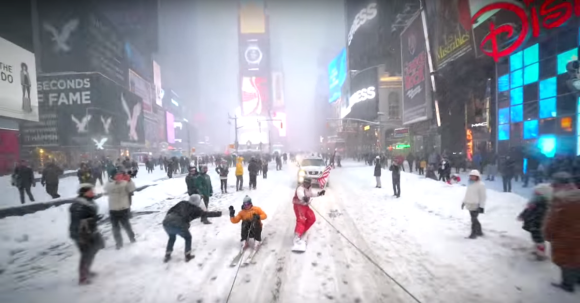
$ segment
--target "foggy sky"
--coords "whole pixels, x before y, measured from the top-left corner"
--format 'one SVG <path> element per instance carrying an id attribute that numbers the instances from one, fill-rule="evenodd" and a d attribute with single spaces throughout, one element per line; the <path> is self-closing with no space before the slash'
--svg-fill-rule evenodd
<path id="1" fill-rule="evenodd" d="M 233 115 L 234 109 L 240 105 L 238 77 L 239 72 L 238 47 L 238 1 L 199 0 L 195 2 L 177 0 L 165 5 L 161 10 L 160 23 L 160 58 L 164 86 L 171 85 L 194 109 L 205 113 L 209 126 L 201 129 L 201 137 L 208 136 L 213 144 L 225 145 L 234 141 L 233 126 L 227 124 L 228 112 Z M 327 73 L 327 65 L 345 45 L 344 1 L 334 0 L 268 0 L 267 4 L 270 17 L 271 66 L 273 71 L 283 71 L 284 77 L 286 110 L 288 115 L 287 132 L 290 149 L 315 148 L 321 131 L 319 122 L 325 115 L 317 115 L 316 102 L 328 102 L 319 94 L 329 90 L 318 86 L 328 86 L 326 81 L 320 81 Z M 172 75 L 163 72 L 163 64 L 173 71 Z"/>

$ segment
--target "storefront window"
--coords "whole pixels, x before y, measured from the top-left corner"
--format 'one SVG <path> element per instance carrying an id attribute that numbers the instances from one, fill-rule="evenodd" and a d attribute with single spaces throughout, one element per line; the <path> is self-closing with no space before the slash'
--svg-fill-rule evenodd
<path id="1" fill-rule="evenodd" d="M 556 98 L 548 98 L 550 99 L 541 100 L 539 103 L 540 108 L 539 113 L 539 118 L 541 119 L 553 117 L 556 117 L 557 113 L 556 108 Z"/>
<path id="2" fill-rule="evenodd" d="M 523 136 L 524 140 L 533 139 L 538 137 L 538 120 L 531 120 L 529 121 L 525 121 L 524 123 L 524 127 Z"/>

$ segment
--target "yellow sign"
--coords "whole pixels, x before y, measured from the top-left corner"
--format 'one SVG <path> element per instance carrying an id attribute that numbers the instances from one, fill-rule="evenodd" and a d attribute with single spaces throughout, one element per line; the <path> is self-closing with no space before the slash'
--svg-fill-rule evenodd
<path id="1" fill-rule="evenodd" d="M 240 16 L 240 33 L 245 34 L 257 34 L 266 32 L 266 19 L 264 7 L 264 0 L 245 0 L 240 2 L 239 18 Z"/>
<path id="2" fill-rule="evenodd" d="M 370 130 L 370 126 L 369 125 L 365 125 L 367 126 L 364 126 L 363 130 L 366 131 Z"/>

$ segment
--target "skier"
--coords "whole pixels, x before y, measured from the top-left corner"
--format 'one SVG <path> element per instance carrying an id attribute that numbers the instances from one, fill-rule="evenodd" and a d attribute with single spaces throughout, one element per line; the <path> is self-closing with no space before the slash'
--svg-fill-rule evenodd
<path id="1" fill-rule="evenodd" d="M 257 185 L 257 181 L 258 169 L 259 167 L 257 162 L 255 158 L 253 157 L 252 157 L 249 164 L 248 163 L 249 181 L 249 188 L 252 189 L 252 187 L 255 191 Z"/>
<path id="2" fill-rule="evenodd" d="M 201 172 L 195 179 L 194 184 L 195 182 L 195 187 L 199 192 L 203 200 L 206 210 L 209 205 L 209 199 L 213 194 L 213 189 L 210 177 L 207 173 L 208 169 L 206 165 L 204 165 Z M 207 224 L 212 224 L 206 217 L 202 217 L 202 223 Z"/>
<path id="3" fill-rule="evenodd" d="M 233 206 L 229 206 L 230 220 L 234 225 L 242 221 L 241 230 L 241 241 L 242 249 L 248 248 L 248 238 L 253 238 L 255 241 L 254 246 L 254 250 L 257 250 L 261 244 L 262 240 L 261 233 L 262 235 L 262 225 L 261 221 L 267 218 L 266 214 L 260 207 L 254 206 L 250 197 L 246 195 L 243 200 L 242 209 L 236 216 L 235 211 Z"/>
<path id="4" fill-rule="evenodd" d="M 398 199 L 400 196 L 401 191 L 400 188 L 400 172 L 401 168 L 398 163 L 396 159 L 393 159 L 389 169 L 392 173 L 392 181 L 394 193 L 394 194 Z"/>
<path id="5" fill-rule="evenodd" d="M 236 190 L 238 191 L 242 190 L 243 186 L 243 161 L 243 157 L 239 156 L 237 159 L 235 174 L 236 176 Z"/>
<path id="6" fill-rule="evenodd" d="M 220 166 L 216 167 L 216 171 L 220 177 L 220 186 L 222 193 L 222 194 L 227 193 L 227 178 L 229 171 L 226 160 L 222 161 L 222 162 Z"/>
<path id="7" fill-rule="evenodd" d="M 523 226 L 522 228 L 530 233 L 535 246 L 534 253 L 536 257 L 539 261 L 546 259 L 546 248 L 542 229 L 545 217 L 549 207 L 549 203 L 551 198 L 553 189 L 549 184 L 539 184 L 534 189 L 534 194 L 524 210 L 518 215 L 518 220 L 523 222 Z"/>
<path id="8" fill-rule="evenodd" d="M 98 214 L 98 206 L 94 200 L 94 186 L 90 183 L 84 183 L 79 185 L 78 196 L 71 205 L 69 209 L 70 215 L 69 235 L 73 239 L 81 254 L 79 266 L 79 285 L 85 285 L 90 283 L 89 279 L 97 275 L 90 271 L 91 266 L 95 256 L 100 249 L 104 248 L 104 240 L 98 230 L 97 221 L 101 218 Z"/>
<path id="9" fill-rule="evenodd" d="M 212 217 L 219 217 L 222 215 L 221 211 L 205 211 L 200 207 L 202 203 L 200 195 L 195 194 L 190 196 L 189 201 L 180 201 L 169 210 L 163 221 L 163 226 L 169 237 L 165 255 L 164 262 L 168 262 L 171 258 L 171 255 L 177 234 L 185 239 L 185 261 L 188 262 L 195 257 L 191 253 L 191 244 L 192 238 L 189 229 L 191 221 L 197 218 Z"/>
<path id="10" fill-rule="evenodd" d="M 312 180 L 308 177 L 305 177 L 301 185 L 296 190 L 292 201 L 296 218 L 296 222 L 294 244 L 292 251 L 300 251 L 302 252 L 306 250 L 306 242 L 304 238 L 305 234 L 315 222 L 316 218 L 314 212 L 309 206 L 313 194 L 311 190 L 311 184 Z M 325 194 L 325 190 L 323 189 L 317 193 L 317 196 L 321 196 Z"/>
<path id="11" fill-rule="evenodd" d="M 465 208 L 470 212 L 471 220 L 471 233 L 468 239 L 475 239 L 479 236 L 483 236 L 482 229 L 481 225 L 478 219 L 478 215 L 484 213 L 485 204 L 486 200 L 486 189 L 485 184 L 481 181 L 480 174 L 479 170 L 472 170 L 469 174 L 469 182 L 462 205 L 462 209 Z"/>
<path id="12" fill-rule="evenodd" d="M 376 179 L 376 188 L 381 188 L 381 163 L 380 156 L 376 156 L 375 163 L 374 171 L 374 175 Z"/>

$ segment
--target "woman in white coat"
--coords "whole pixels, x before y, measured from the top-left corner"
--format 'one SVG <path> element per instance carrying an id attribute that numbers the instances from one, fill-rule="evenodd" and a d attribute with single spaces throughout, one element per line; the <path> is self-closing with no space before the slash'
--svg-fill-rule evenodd
<path id="1" fill-rule="evenodd" d="M 469 174 L 469 182 L 462 205 L 462 209 L 466 208 L 470 213 L 472 225 L 471 226 L 471 233 L 468 239 L 475 239 L 479 236 L 483 236 L 482 228 L 478 218 L 479 213 L 484 213 L 485 204 L 486 200 L 486 189 L 485 184 L 481 181 L 480 172 L 477 170 L 472 170 Z"/>

